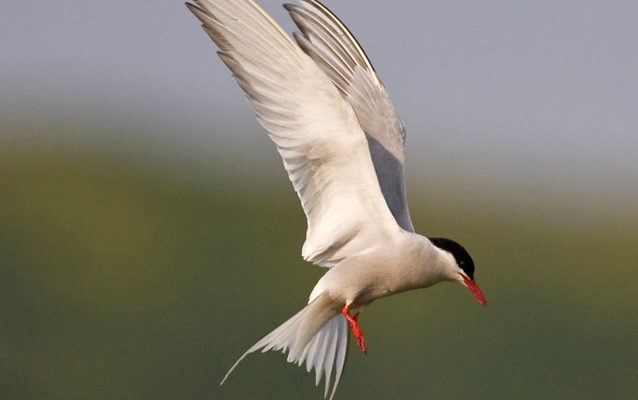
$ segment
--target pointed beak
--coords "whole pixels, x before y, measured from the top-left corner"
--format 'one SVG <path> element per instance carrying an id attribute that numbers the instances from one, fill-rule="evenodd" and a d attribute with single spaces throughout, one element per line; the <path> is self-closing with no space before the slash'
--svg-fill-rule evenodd
<path id="1" fill-rule="evenodd" d="M 472 280 L 465 276 L 463 276 L 464 282 L 465 284 L 472 293 L 483 307 L 487 307 L 487 303 L 485 298 L 475 281 Z"/>

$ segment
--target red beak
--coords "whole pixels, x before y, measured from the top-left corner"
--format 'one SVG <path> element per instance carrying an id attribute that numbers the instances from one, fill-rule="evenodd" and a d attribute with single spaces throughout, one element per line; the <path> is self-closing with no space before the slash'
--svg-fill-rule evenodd
<path id="1" fill-rule="evenodd" d="M 472 280 L 467 277 L 463 276 L 465 283 L 466 284 L 468 288 L 477 299 L 482 306 L 487 307 L 487 303 L 485 298 L 475 281 Z"/>

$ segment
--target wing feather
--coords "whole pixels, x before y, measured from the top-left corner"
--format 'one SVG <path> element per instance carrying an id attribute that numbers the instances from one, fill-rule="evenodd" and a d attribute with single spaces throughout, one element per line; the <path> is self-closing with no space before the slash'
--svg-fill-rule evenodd
<path id="1" fill-rule="evenodd" d="M 300 5 L 286 4 L 285 6 L 301 33 L 294 36 L 300 46 L 317 64 L 327 75 L 351 105 L 368 140 L 371 154 L 377 177 L 387 204 L 399 225 L 405 230 L 414 231 L 408 208 L 405 180 L 404 161 L 405 130 L 402 122 L 395 112 L 394 106 L 385 87 L 380 81 L 370 61 L 360 45 L 345 25 L 329 10 L 317 0 L 300 0 Z"/>
<path id="2" fill-rule="evenodd" d="M 257 118 L 275 144 L 292 183 L 298 194 L 307 218 L 308 228 L 302 254 L 305 259 L 319 265 L 330 267 L 345 258 L 383 241 L 384 234 L 390 234 L 399 229 L 385 201 L 375 173 L 367 141 L 353 108 L 326 73 L 258 6 L 251 0 L 195 0 L 196 5 L 188 4 L 189 9 L 200 19 L 207 34 L 220 47 L 219 56 L 232 73 L 256 113 Z"/>

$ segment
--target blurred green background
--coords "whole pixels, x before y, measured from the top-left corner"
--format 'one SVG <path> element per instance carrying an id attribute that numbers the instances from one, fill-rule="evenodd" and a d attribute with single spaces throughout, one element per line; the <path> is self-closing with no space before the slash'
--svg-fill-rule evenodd
<path id="1" fill-rule="evenodd" d="M 305 228 L 304 216 L 273 150 L 264 144 L 266 170 L 244 161 L 198 168 L 181 167 L 179 158 L 164 155 L 155 160 L 140 145 L 132 144 L 125 148 L 106 145 L 83 151 L 53 146 L 5 146 L 0 153 L 0 270 L 2 399 L 189 399 L 322 398 L 310 375 L 285 363 L 281 354 L 250 356 L 223 388 L 216 386 L 226 370 L 246 348 L 301 308 L 322 270 L 302 262 L 299 255 Z M 638 391 L 638 295 L 636 290 L 638 221 L 623 208 L 584 206 L 569 199 L 551 198 L 552 188 L 505 185 L 488 190 L 468 192 L 460 176 L 447 185 L 435 179 L 421 186 L 412 181 L 411 201 L 415 225 L 422 232 L 456 238 L 470 250 L 477 264 L 477 278 L 490 304 L 484 311 L 461 286 L 447 284 L 386 299 L 370 306 L 361 318 L 371 350 L 366 358 L 353 347 L 337 398 L 388 398 L 475 399 L 498 398 L 535 399 L 633 399 Z M 523 188 L 540 192 L 549 201 L 533 203 Z M 227 156 L 210 157 L 228 163 Z"/>
<path id="2" fill-rule="evenodd" d="M 303 262 L 300 255 L 305 232 L 304 215 L 276 154 L 196 20 L 175 0 L 88 2 L 61 0 L 11 3 L 0 16 L 0 399 L 216 399 L 320 399 L 323 393 L 304 370 L 287 364 L 281 354 L 254 355 L 245 360 L 223 388 L 217 385 L 226 371 L 247 348 L 300 309 L 323 270 Z M 566 0 L 559 2 L 406 1 L 400 5 L 386 0 L 325 1 L 347 23 L 367 51 L 408 127 L 407 166 L 410 207 L 417 232 L 456 239 L 470 251 L 477 265 L 477 278 L 490 305 L 483 310 L 468 291 L 452 283 L 391 297 L 370 306 L 360 318 L 370 348 L 367 358 L 353 347 L 336 399 L 430 399 L 434 400 L 511 399 L 634 399 L 638 397 L 638 118 L 638 51 L 638 2 Z M 292 23 L 278 0 L 258 1 L 290 32 Z"/>

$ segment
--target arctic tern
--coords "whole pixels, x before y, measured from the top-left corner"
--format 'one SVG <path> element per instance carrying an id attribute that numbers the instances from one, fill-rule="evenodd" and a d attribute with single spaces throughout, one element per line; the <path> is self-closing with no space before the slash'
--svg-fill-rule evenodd
<path id="1" fill-rule="evenodd" d="M 415 233 L 407 205 L 404 171 L 405 128 L 395 111 L 389 95 L 364 51 L 352 34 L 334 14 L 318 1 L 306 0 L 284 5 L 300 32 L 294 34 L 294 40 L 262 9 L 253 0 L 195 0 L 185 5 L 201 21 L 204 30 L 219 48 L 218 54 L 244 92 L 259 121 L 275 144 L 307 218 L 307 230 L 302 255 L 304 260 L 329 269 L 313 289 L 305 307 L 246 351 L 226 374 L 221 384 L 248 354 L 261 350 L 288 353 L 287 361 L 316 371 L 316 385 L 325 378 L 324 397 L 335 394 L 346 360 L 349 326 L 362 352 L 366 352 L 366 343 L 358 321 L 359 310 L 382 297 L 447 281 L 457 282 L 468 288 L 483 306 L 487 304 L 474 278 L 474 263 L 467 250 L 450 239 L 429 238 Z"/>

